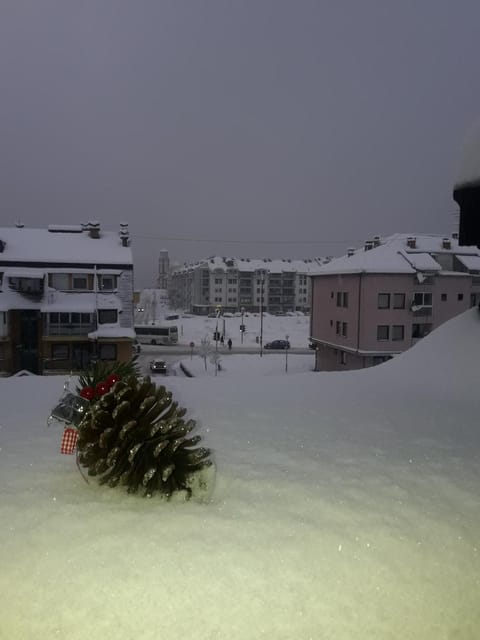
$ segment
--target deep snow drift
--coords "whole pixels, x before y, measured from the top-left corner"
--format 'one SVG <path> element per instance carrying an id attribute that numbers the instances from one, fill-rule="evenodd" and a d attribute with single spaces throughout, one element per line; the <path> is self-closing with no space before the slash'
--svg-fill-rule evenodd
<path id="1" fill-rule="evenodd" d="M 382 366 L 358 372 L 256 374 L 256 355 L 244 366 L 244 376 L 171 377 L 164 381 L 199 424 L 199 431 L 215 452 L 218 471 L 210 504 L 147 500 L 91 483 L 87 485 L 77 471 L 73 457 L 58 454 L 62 427 L 46 427 L 46 418 L 62 390 L 63 378 L 32 377 L 0 380 L 1 593 L 0 638 L 30 640 L 56 637 L 72 639 L 255 639 L 296 640 L 328 638 L 349 639 L 467 640 L 480 637 L 480 448 L 478 373 L 480 358 L 480 318 L 475 308 L 439 328 L 409 351 Z"/>

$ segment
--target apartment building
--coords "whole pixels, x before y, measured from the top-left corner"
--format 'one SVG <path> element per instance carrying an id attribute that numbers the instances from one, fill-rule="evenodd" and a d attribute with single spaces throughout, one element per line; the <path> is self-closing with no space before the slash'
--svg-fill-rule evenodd
<path id="1" fill-rule="evenodd" d="M 26 228 L 22 225 L 0 228 L 0 375 L 8 375 L 23 370 L 41 374 L 82 370 L 94 359 L 127 361 L 131 356 L 131 345 L 134 337 L 133 324 L 133 261 L 127 224 L 121 224 L 119 232 L 102 231 L 98 222 L 82 225 L 52 225 L 45 229 Z"/>
<path id="2" fill-rule="evenodd" d="M 308 276 L 327 260 L 322 258 L 299 260 L 282 259 L 276 260 L 270 259 L 230 258 L 212 257 L 174 270 L 170 273 L 169 293 L 170 303 L 173 308 L 183 309 L 199 315 L 206 315 L 212 312 L 220 305 L 225 312 L 238 312 L 243 308 L 249 312 L 258 312 L 262 309 L 271 313 L 285 313 L 291 311 L 310 312 L 310 281 Z"/>
<path id="3" fill-rule="evenodd" d="M 398 234 L 385 238 L 376 237 L 357 250 L 349 249 L 346 255 L 321 266 L 312 277 L 311 343 L 316 349 L 316 370 L 335 370 L 358 369 L 378 364 L 406 350 L 439 325 L 480 301 L 480 250 L 476 247 L 459 245 L 457 234 L 447 237 L 429 235 L 413 236 Z"/>

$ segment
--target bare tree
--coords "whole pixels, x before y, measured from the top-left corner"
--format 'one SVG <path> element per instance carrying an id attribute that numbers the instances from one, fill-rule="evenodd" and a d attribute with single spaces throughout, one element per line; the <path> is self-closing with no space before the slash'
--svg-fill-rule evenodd
<path id="1" fill-rule="evenodd" d="M 210 339 L 206 336 L 200 340 L 200 346 L 198 350 L 199 355 L 204 359 L 205 370 L 207 370 L 207 360 L 208 356 L 212 353 L 212 348 Z"/>

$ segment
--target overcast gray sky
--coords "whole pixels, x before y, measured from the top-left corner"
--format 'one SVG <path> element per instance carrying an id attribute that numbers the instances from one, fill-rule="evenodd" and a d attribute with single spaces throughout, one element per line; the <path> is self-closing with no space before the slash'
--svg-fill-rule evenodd
<path id="1" fill-rule="evenodd" d="M 212 255 L 297 258 L 339 254 L 373 236 L 401 232 L 450 233 L 458 223 L 451 195 L 466 131 L 480 114 L 479 40 L 480 2 L 475 0 L 63 0 L 0 0 L 0 182 L 2 227 L 19 220 L 31 226 L 99 220 L 104 228 L 117 229 L 120 221 L 129 222 L 136 267 L 136 287 L 154 284 L 159 250 L 168 249 L 172 260 L 189 261 Z"/>

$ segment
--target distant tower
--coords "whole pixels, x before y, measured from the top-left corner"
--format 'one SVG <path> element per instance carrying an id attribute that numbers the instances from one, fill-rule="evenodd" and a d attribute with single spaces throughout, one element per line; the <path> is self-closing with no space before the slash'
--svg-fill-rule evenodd
<path id="1" fill-rule="evenodd" d="M 167 250 L 161 250 L 160 252 L 158 266 L 158 277 L 157 284 L 158 288 L 163 289 L 168 289 L 168 284 L 170 268 L 170 264 L 168 252 Z"/>
<path id="2" fill-rule="evenodd" d="M 475 245 L 480 247 L 480 121 L 470 131 L 464 147 L 460 174 L 454 186 L 453 197 L 460 207 L 459 240 L 459 244 L 470 246 Z"/>

